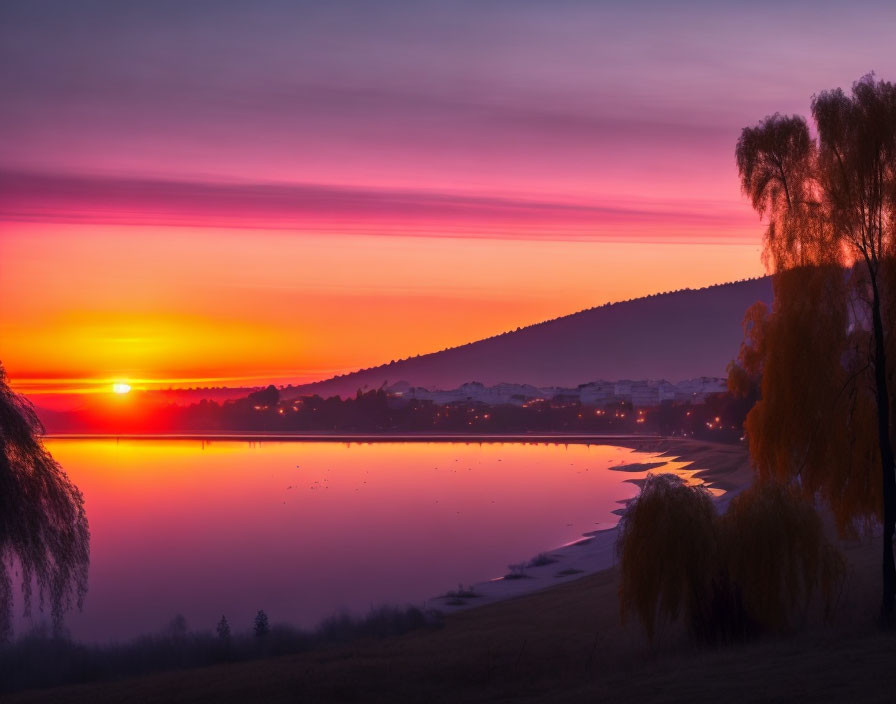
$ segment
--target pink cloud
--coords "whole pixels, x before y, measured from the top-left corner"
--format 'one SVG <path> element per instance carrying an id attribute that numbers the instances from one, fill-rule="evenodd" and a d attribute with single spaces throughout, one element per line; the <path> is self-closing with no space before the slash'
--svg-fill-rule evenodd
<path id="1" fill-rule="evenodd" d="M 755 218 L 742 212 L 696 203 L 644 201 L 629 203 L 571 202 L 468 195 L 419 190 L 357 188 L 312 184 L 296 184 L 196 182 L 0 171 L 0 220 L 14 221 L 264 228 L 380 234 L 406 234 L 440 236 L 474 235 L 495 237 L 613 239 L 625 234 L 656 237 L 690 231 L 694 237 L 730 236 L 738 228 L 755 235 Z"/>

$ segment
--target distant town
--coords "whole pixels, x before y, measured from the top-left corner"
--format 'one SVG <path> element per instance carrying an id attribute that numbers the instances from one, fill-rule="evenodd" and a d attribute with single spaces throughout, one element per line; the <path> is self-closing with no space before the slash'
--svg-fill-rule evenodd
<path id="1" fill-rule="evenodd" d="M 402 382 L 372 390 L 360 390 L 348 398 L 299 395 L 297 388 L 268 386 L 236 399 L 218 400 L 207 398 L 190 404 L 139 404 L 131 413 L 102 417 L 83 410 L 55 414 L 45 421 L 51 433 L 128 433 L 265 432 L 412 433 L 435 432 L 470 434 L 539 432 L 543 433 L 654 434 L 736 441 L 742 436 L 743 421 L 753 399 L 737 399 L 727 392 L 725 379 L 705 377 L 674 383 L 662 380 L 593 381 L 573 388 L 502 384 L 487 386 L 473 381 L 451 390 L 429 390 Z"/>

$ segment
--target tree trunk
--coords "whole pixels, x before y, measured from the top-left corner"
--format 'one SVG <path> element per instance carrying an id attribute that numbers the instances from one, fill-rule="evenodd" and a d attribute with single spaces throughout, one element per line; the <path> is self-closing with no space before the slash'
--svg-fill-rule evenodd
<path id="1" fill-rule="evenodd" d="M 883 626 L 889 628 L 894 625 L 894 605 L 896 605 L 896 565 L 894 565 L 893 542 L 896 525 L 896 470 L 894 470 L 894 453 L 890 435 L 890 407 L 887 375 L 884 330 L 882 322 L 880 298 L 876 278 L 872 273 L 872 287 L 873 291 L 872 310 L 875 351 L 874 365 L 879 444 L 882 476 L 883 524 L 882 586 L 881 621 Z"/>

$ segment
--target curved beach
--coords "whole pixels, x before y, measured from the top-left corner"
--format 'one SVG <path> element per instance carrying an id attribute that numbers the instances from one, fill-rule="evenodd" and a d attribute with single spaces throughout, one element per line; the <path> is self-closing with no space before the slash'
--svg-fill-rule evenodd
<path id="1" fill-rule="evenodd" d="M 586 533 L 578 540 L 530 556 L 530 560 L 508 565 L 508 575 L 451 590 L 427 600 L 425 607 L 451 613 L 543 590 L 608 569 L 614 565 L 617 530 L 613 527 Z M 648 439 L 614 438 L 612 444 L 645 453 L 656 453 L 656 462 L 620 465 L 609 469 L 624 472 L 662 471 L 665 466 L 691 479 L 701 480 L 715 495 L 720 510 L 724 510 L 730 500 L 751 483 L 752 475 L 748 454 L 743 446 L 676 438 Z M 644 479 L 628 479 L 635 484 Z"/>

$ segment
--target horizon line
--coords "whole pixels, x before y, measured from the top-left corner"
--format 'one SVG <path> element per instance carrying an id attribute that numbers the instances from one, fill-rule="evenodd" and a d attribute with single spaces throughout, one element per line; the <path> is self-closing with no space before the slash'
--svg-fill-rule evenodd
<path id="1" fill-rule="evenodd" d="M 260 383 L 246 386 L 245 388 L 258 388 L 269 386 L 300 388 L 322 383 L 414 359 L 430 356 L 462 348 L 505 335 L 518 333 L 539 326 L 599 309 L 666 295 L 687 292 L 694 292 L 765 279 L 772 275 L 765 275 L 715 283 L 700 287 L 688 287 L 646 294 L 637 297 L 606 302 L 565 314 L 448 347 L 377 364 L 367 367 L 339 370 L 329 370 L 331 375 L 308 381 L 300 381 L 290 374 L 225 376 L 167 377 L 156 379 L 149 377 L 136 378 L 125 375 L 102 377 L 46 377 L 30 376 L 10 378 L 10 385 L 16 392 L 29 396 L 56 395 L 84 395 L 108 393 L 113 383 L 124 381 L 132 385 L 135 392 L 156 392 L 244 388 L 243 386 L 172 386 L 171 382 L 192 383 L 218 381 L 241 381 L 250 382 L 257 379 Z M 41 389 L 52 384 L 68 385 L 60 389 Z M 90 385 L 83 389 L 71 388 L 80 384 Z M 24 390 L 23 386 L 39 387 Z M 289 383 L 274 383 L 285 381 Z"/>

